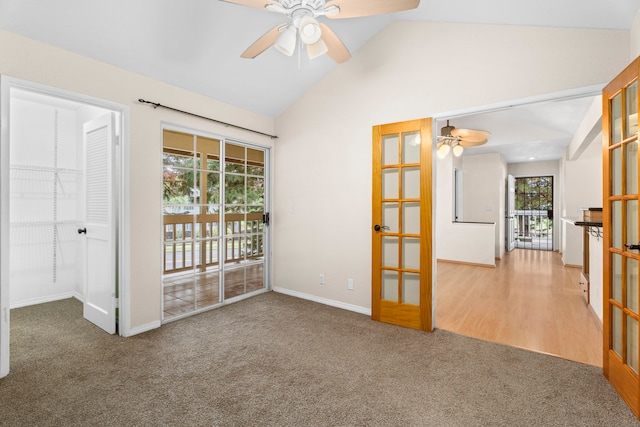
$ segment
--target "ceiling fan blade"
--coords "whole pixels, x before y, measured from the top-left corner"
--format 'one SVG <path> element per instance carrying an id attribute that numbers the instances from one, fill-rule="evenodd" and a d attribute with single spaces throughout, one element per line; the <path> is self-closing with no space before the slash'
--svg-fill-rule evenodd
<path id="1" fill-rule="evenodd" d="M 487 139 L 470 141 L 463 139 L 462 138 L 459 142 L 460 145 L 465 148 L 479 146 L 484 144 L 488 141 Z"/>
<path id="2" fill-rule="evenodd" d="M 274 5 L 281 8 L 280 3 L 274 1 L 268 0 L 222 0 L 222 1 L 230 3 L 242 5 L 250 7 L 262 9 L 266 8 L 266 6 L 270 5 Z"/>
<path id="3" fill-rule="evenodd" d="M 419 4 L 419 0 L 333 0 L 326 3 L 325 10 L 336 5 L 339 9 L 339 13 L 335 14 L 328 14 L 328 18 L 347 18 L 367 16 L 390 13 L 408 10 L 416 8 Z"/>
<path id="4" fill-rule="evenodd" d="M 267 32 L 246 49 L 241 55 L 242 58 L 251 59 L 255 58 L 262 53 L 267 49 L 272 46 L 275 42 L 280 33 L 280 29 L 288 24 L 280 24 Z"/>
<path id="5" fill-rule="evenodd" d="M 481 130 L 463 129 L 456 128 L 451 130 L 451 135 L 457 137 L 466 142 L 475 145 L 481 145 L 487 142 L 489 134 L 489 132 Z"/>
<path id="6" fill-rule="evenodd" d="M 322 30 L 322 36 L 321 36 L 327 47 L 327 55 L 331 57 L 334 61 L 338 63 L 342 63 L 350 59 L 351 55 L 347 48 L 337 36 L 327 25 L 323 23 L 319 23 Z"/>

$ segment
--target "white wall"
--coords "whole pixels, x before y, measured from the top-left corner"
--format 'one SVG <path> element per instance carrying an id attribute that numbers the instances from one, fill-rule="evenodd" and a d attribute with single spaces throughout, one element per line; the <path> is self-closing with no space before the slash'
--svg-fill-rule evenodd
<path id="1" fill-rule="evenodd" d="M 274 250 L 274 282 L 276 286 L 317 298 L 342 302 L 365 308 L 371 307 L 371 128 L 375 125 L 431 116 L 500 102 L 607 82 L 627 65 L 629 53 L 629 32 L 621 31 L 408 22 L 393 22 L 352 56 L 351 60 L 337 67 L 278 118 L 277 158 L 275 167 Z M 346 278 L 355 278 L 355 290 L 346 290 Z M 327 285 L 318 285 L 318 273 L 326 274 Z M 458 57 L 474 67 L 455 66 Z"/>
<path id="2" fill-rule="evenodd" d="M 451 154 L 442 159 L 436 157 L 436 190 L 435 194 L 436 226 L 435 250 L 437 259 L 476 264 L 495 266 L 495 224 L 478 224 L 454 223 L 454 168 L 463 169 L 463 157 L 456 157 Z M 467 182 L 463 170 L 463 183 Z M 468 205 L 466 199 L 462 206 Z M 462 216 L 466 221 L 464 212 Z"/>
<path id="3" fill-rule="evenodd" d="M 494 231 L 495 235 L 494 242 L 494 257 L 500 259 L 505 251 L 505 228 L 506 186 L 507 166 L 501 154 L 491 154 L 475 155 L 462 157 L 463 181 L 464 218 L 466 222 L 490 222 L 495 224 Z"/>
<path id="4" fill-rule="evenodd" d="M 587 147 L 580 157 L 573 161 L 564 159 L 562 163 L 564 172 L 563 199 L 561 205 L 561 216 L 578 219 L 582 219 L 582 208 L 593 207 L 602 207 L 602 138 L 599 134 Z M 565 264 L 582 266 L 582 243 L 583 239 L 582 228 L 564 222 L 564 245 L 561 249 Z"/>
<path id="5" fill-rule="evenodd" d="M 76 274 L 77 260 L 81 243 L 76 231 L 78 224 L 71 222 L 79 220 L 77 204 L 81 174 L 66 172 L 54 175 L 54 157 L 57 157 L 57 168 L 80 171 L 77 156 L 82 147 L 77 137 L 78 122 L 76 110 L 14 97 L 11 101 L 11 115 L 10 132 L 11 136 L 10 175 L 11 185 L 10 200 L 10 258 L 10 307 L 16 307 L 58 299 L 77 296 L 78 283 Z M 54 219 L 60 223 L 54 226 Z M 54 243 L 54 229 L 57 233 Z M 53 148 L 57 144 L 57 154 Z"/>
<path id="6" fill-rule="evenodd" d="M 161 155 L 161 125 L 162 121 L 265 146 L 274 146 L 273 141 L 269 138 L 167 110 L 151 108 L 136 101 L 141 98 L 174 106 L 208 117 L 271 134 L 276 133 L 273 119 L 243 110 L 203 96 L 75 54 L 4 31 L 0 31 L 0 74 L 6 75 L 110 101 L 130 107 L 130 149 L 128 154 L 131 176 L 128 185 L 130 196 L 128 213 L 130 217 L 130 272 L 127 278 L 130 285 L 130 312 L 128 318 L 129 324 L 123 326 L 137 332 L 160 324 L 161 314 L 161 202 L 162 198 Z"/>
<path id="7" fill-rule="evenodd" d="M 633 61 L 636 57 L 640 56 L 640 10 L 634 20 L 630 33 L 630 51 L 629 62 Z"/>

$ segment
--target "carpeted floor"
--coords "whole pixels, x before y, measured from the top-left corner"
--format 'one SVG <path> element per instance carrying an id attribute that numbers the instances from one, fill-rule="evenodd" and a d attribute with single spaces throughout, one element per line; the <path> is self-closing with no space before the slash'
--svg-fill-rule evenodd
<path id="1" fill-rule="evenodd" d="M 68 300 L 11 310 L 11 373 L 0 381 L 0 426 L 23 426 L 357 426 L 636 426 L 640 423 L 602 375 L 599 368 L 461 336 L 439 330 L 430 334 L 378 323 L 362 315 L 271 292 L 164 326 L 157 330 L 129 338 L 109 336 L 82 318 L 80 302 Z"/>

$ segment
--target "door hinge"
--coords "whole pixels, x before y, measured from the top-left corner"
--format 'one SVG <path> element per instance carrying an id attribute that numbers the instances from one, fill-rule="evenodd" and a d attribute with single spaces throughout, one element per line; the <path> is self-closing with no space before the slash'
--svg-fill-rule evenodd
<path id="1" fill-rule="evenodd" d="M 119 298 L 114 297 L 113 300 L 113 307 L 116 308 L 120 308 L 119 303 Z"/>
<path id="2" fill-rule="evenodd" d="M 269 212 L 263 214 L 263 224 L 266 224 L 264 225 L 269 226 L 270 222 L 270 216 Z"/>

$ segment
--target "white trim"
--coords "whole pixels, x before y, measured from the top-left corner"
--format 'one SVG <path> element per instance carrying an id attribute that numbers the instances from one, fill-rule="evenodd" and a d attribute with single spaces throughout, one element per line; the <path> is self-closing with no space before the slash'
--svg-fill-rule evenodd
<path id="1" fill-rule="evenodd" d="M 330 306 L 350 311 L 369 316 L 371 316 L 371 309 L 369 308 L 363 307 L 334 300 L 324 298 L 301 292 L 279 287 L 273 287 L 274 292 L 283 294 L 311 301 Z"/>
<path id="2" fill-rule="evenodd" d="M 24 307 L 32 305 L 41 304 L 51 302 L 58 301 L 71 298 L 74 298 L 83 303 L 84 299 L 80 293 L 76 291 L 67 292 L 60 294 L 53 295 L 19 301 L 11 304 L 10 307 L 12 309 Z"/>
<path id="3" fill-rule="evenodd" d="M 550 102 L 601 95 L 605 84 L 603 83 L 584 87 L 566 90 L 539 95 L 480 106 L 440 113 L 433 115 L 434 125 L 436 121 L 443 121 L 446 119 L 452 119 L 469 115 L 487 113 L 510 109 L 511 108 L 520 106 Z M 434 140 L 436 140 L 437 133 L 434 131 Z"/>
<path id="4" fill-rule="evenodd" d="M 128 337 L 146 332 L 150 331 L 151 330 L 159 328 L 161 325 L 161 321 L 155 321 L 150 323 L 133 328 L 130 328 L 128 332 L 130 332 L 126 336 Z"/>
<path id="5" fill-rule="evenodd" d="M 9 111 L 10 99 L 8 95 L 9 84 L 6 76 L 0 75 L 0 379 L 9 373 L 9 342 L 10 320 L 9 274 L 10 270 L 9 265 L 9 201 L 10 189 L 9 182 L 10 178 L 9 167 Z"/>

